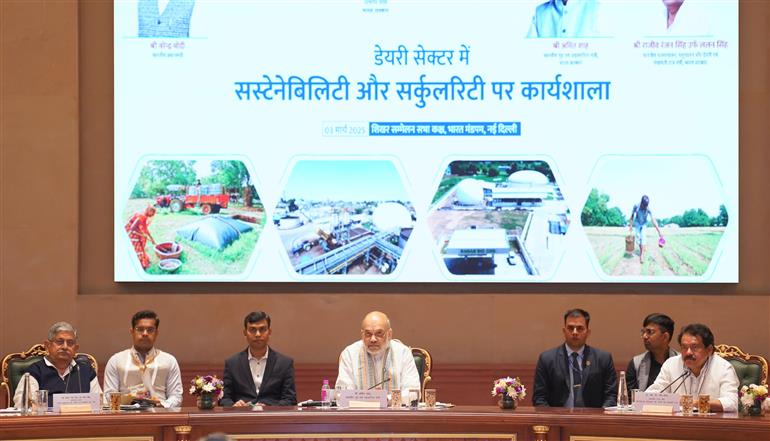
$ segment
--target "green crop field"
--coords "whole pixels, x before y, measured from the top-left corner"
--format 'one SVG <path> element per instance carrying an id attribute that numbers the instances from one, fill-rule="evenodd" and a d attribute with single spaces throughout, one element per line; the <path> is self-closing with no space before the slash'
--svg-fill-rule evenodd
<path id="1" fill-rule="evenodd" d="M 724 227 L 682 228 L 661 230 L 667 242 L 663 248 L 658 246 L 658 236 L 653 227 L 646 230 L 647 246 L 645 246 L 644 261 L 640 262 L 638 244 L 633 253 L 626 253 L 624 237 L 630 233 L 627 227 L 583 227 L 603 272 L 611 276 L 639 275 L 644 276 L 699 276 L 705 273 L 713 257 L 724 231 Z"/>

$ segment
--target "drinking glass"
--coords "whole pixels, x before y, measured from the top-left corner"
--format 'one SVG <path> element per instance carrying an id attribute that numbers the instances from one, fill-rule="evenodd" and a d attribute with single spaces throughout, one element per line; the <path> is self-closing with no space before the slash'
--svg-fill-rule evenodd
<path id="1" fill-rule="evenodd" d="M 38 390 L 35 395 L 33 404 L 33 408 L 38 415 L 45 414 L 48 408 L 48 402 L 49 390 Z"/>
<path id="2" fill-rule="evenodd" d="M 691 415 L 693 410 L 693 396 L 688 394 L 684 394 L 680 396 L 680 402 L 681 410 L 683 415 Z"/>
<path id="3" fill-rule="evenodd" d="M 408 395 L 409 399 L 410 408 L 416 409 L 418 406 L 418 404 L 420 396 L 420 389 L 416 388 L 414 389 L 409 389 Z"/>
<path id="4" fill-rule="evenodd" d="M 122 395 L 120 392 L 109 392 L 108 394 L 108 398 L 110 406 L 110 410 L 115 411 L 116 411 L 120 410 Z"/>
<path id="5" fill-rule="evenodd" d="M 436 400 L 437 396 L 436 389 L 426 389 L 425 392 L 425 402 L 427 407 L 430 408 L 434 408 L 436 404 Z"/>
<path id="6" fill-rule="evenodd" d="M 698 413 L 702 415 L 708 414 L 710 410 L 710 395 L 706 394 L 702 394 L 698 396 Z"/>
<path id="7" fill-rule="evenodd" d="M 391 407 L 397 409 L 401 407 L 402 403 L 402 391 L 399 389 L 395 389 L 391 390 Z"/>
<path id="8" fill-rule="evenodd" d="M 342 385 L 336 385 L 335 387 L 334 398 L 334 402 L 335 402 L 337 406 L 339 406 L 339 402 L 342 392 L 344 389 Z"/>

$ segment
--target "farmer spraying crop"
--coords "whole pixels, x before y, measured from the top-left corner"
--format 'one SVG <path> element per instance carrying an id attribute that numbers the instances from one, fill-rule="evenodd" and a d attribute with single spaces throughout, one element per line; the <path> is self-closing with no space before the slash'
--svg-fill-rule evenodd
<path id="1" fill-rule="evenodd" d="M 629 231 L 633 231 L 636 241 L 639 245 L 640 253 L 640 262 L 644 262 L 644 254 L 646 243 L 645 230 L 648 221 L 651 221 L 659 236 L 659 245 L 662 247 L 665 242 L 659 227 L 649 208 L 649 198 L 647 195 L 643 195 L 639 204 L 634 206 L 629 221 Z"/>

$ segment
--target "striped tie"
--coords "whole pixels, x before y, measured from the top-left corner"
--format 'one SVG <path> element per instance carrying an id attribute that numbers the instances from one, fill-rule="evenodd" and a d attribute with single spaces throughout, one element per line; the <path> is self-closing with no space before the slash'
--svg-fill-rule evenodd
<path id="1" fill-rule="evenodd" d="M 572 360 L 571 363 L 572 374 L 573 380 L 572 384 L 573 388 L 573 407 L 584 407 L 582 392 L 582 376 L 580 367 L 578 361 L 578 353 L 574 351 L 571 355 Z"/>

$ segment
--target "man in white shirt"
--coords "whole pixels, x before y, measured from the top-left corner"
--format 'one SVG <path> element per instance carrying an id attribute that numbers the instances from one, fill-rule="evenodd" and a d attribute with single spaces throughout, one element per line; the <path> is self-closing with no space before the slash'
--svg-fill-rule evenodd
<path id="1" fill-rule="evenodd" d="M 109 360 L 105 368 L 104 383 L 105 400 L 109 392 L 129 393 L 136 397 L 152 401 L 157 406 L 168 408 L 181 406 L 183 389 L 181 379 L 180 369 L 175 357 L 153 347 L 159 333 L 159 319 L 156 313 L 148 310 L 138 312 L 132 317 L 131 326 L 129 330 L 133 343 L 132 347 L 113 355 Z"/>
<path id="2" fill-rule="evenodd" d="M 72 325 L 66 322 L 57 322 L 49 328 L 47 339 L 43 343 L 48 354 L 41 360 L 29 366 L 25 372 L 30 374 L 28 393 L 28 397 L 34 396 L 39 389 L 49 390 L 49 407 L 53 401 L 53 395 L 63 393 L 102 393 L 95 371 L 87 359 L 79 360 L 75 358 L 79 347 L 77 340 L 77 331 Z M 21 407 L 24 385 L 22 380 L 17 386 L 14 396 L 14 403 L 17 408 Z"/>
<path id="3" fill-rule="evenodd" d="M 350 345 L 343 350 L 339 358 L 339 368 L 336 386 L 346 389 L 384 389 L 388 391 L 396 389 L 400 389 L 406 395 L 410 389 L 420 389 L 419 375 L 410 349 L 399 341 L 392 339 L 392 330 L 388 316 L 381 312 L 375 311 L 365 315 L 361 325 L 361 340 Z"/>
<path id="4" fill-rule="evenodd" d="M 705 394 L 710 395 L 710 412 L 736 412 L 738 404 L 738 391 L 739 381 L 735 371 L 731 364 L 714 353 L 714 335 L 706 325 L 696 323 L 685 326 L 680 333 L 678 339 L 681 349 L 681 354 L 667 359 L 662 366 L 659 374 L 654 384 L 646 390 L 650 392 L 677 392 L 681 394 L 691 394 L 697 400 L 698 395 Z"/>

